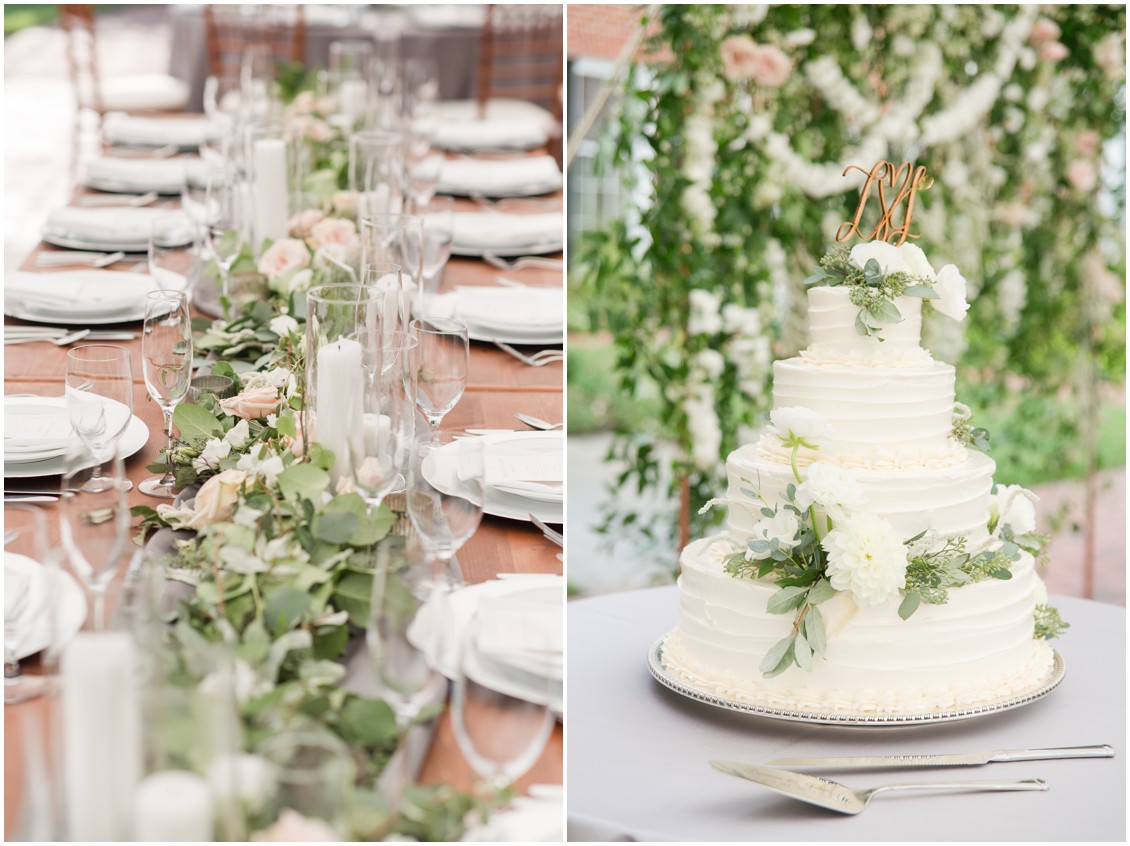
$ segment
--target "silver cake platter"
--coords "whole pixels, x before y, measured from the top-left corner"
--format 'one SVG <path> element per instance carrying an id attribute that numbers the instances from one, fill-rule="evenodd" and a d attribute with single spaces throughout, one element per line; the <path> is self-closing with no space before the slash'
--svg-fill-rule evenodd
<path id="1" fill-rule="evenodd" d="M 664 663 L 663 650 L 669 633 L 657 639 L 648 652 L 648 666 L 652 675 L 660 684 L 688 698 L 721 708 L 784 721 L 824 725 L 883 728 L 941 724 L 990 715 L 1027 705 L 1045 696 L 1057 687 L 1065 676 L 1065 664 L 1059 653 L 1053 650 L 1054 660 L 1050 673 L 1040 682 L 1024 692 L 978 705 L 916 714 L 832 713 L 798 710 L 786 710 L 725 697 L 696 687 L 677 677 Z"/>

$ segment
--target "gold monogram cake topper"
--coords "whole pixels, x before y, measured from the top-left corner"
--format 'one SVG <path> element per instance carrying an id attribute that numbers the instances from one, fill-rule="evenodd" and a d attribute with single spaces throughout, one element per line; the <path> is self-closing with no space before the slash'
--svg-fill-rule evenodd
<path id="1" fill-rule="evenodd" d="M 900 247 L 908 238 L 916 239 L 922 236 L 910 232 L 917 192 L 929 189 L 935 180 L 927 175 L 925 166 L 915 168 L 913 163 L 905 162 L 897 166 L 887 161 L 880 161 L 868 171 L 856 165 L 850 165 L 842 172 L 845 177 L 851 170 L 858 170 L 867 176 L 852 220 L 843 222 L 838 229 L 836 235 L 836 241 L 846 241 L 854 234 L 865 240 L 878 240 L 890 242 L 893 236 L 898 236 L 898 240 L 891 242 Z M 881 216 L 874 229 L 868 234 L 862 234 L 859 227 L 868 200 L 875 185 L 877 190 Z M 905 200 L 906 205 L 901 224 L 895 225 L 894 214 Z M 888 203 L 887 192 L 888 188 L 896 192 Z"/>

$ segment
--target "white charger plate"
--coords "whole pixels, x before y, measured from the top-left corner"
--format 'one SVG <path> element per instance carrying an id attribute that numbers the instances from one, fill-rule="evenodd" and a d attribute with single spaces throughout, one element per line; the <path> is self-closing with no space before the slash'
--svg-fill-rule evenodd
<path id="1" fill-rule="evenodd" d="M 502 257 L 519 257 L 531 255 L 544 255 L 562 251 L 564 247 L 564 241 L 560 239 L 549 241 L 544 241 L 521 245 L 496 246 L 476 244 L 465 244 L 453 243 L 452 253 L 459 256 L 481 258 L 487 253 Z"/>
<path id="2" fill-rule="evenodd" d="M 88 250 L 110 252 L 145 252 L 149 249 L 147 240 L 139 242 L 135 241 L 114 241 L 92 240 L 81 237 L 67 231 L 53 229 L 46 226 L 41 231 L 41 237 L 46 243 L 63 248 L 79 250 Z"/>
<path id="3" fill-rule="evenodd" d="M 563 180 L 559 178 L 551 181 L 537 182 L 500 189 L 490 189 L 486 186 L 465 186 L 446 184 L 441 182 L 437 188 L 437 193 L 462 197 L 470 197 L 477 194 L 489 198 L 507 198 L 532 197 L 556 192 L 562 189 Z"/>
<path id="4" fill-rule="evenodd" d="M 179 195 L 182 190 L 182 180 L 178 179 L 175 183 L 149 179 L 125 180 L 95 176 L 86 176 L 84 184 L 89 188 L 109 193 L 142 193 L 155 192 L 163 196 Z"/>
<path id="5" fill-rule="evenodd" d="M 461 481 L 458 476 L 458 466 L 467 440 L 457 440 L 438 449 L 425 458 L 422 470 L 427 481 L 445 493 L 463 497 L 477 504 L 483 499 L 476 488 Z M 488 487 L 482 505 L 484 514 L 529 522 L 531 514 L 546 523 L 563 524 L 564 502 L 545 502 Z M 513 449 L 546 452 L 561 451 L 565 442 L 560 432 L 540 432 L 505 432 L 476 438 L 485 446 L 504 445 Z"/>
<path id="6" fill-rule="evenodd" d="M 5 570 L 18 573 L 28 580 L 28 595 L 25 609 L 40 609 L 46 595 L 54 595 L 56 601 L 55 614 L 55 637 L 52 638 L 50 616 L 40 613 L 28 632 L 22 634 L 16 652 L 16 657 L 21 660 L 37 653 L 50 646 L 53 641 L 60 645 L 70 640 L 80 631 L 86 617 L 87 605 L 84 592 L 71 574 L 61 571 L 56 572 L 54 581 L 49 571 L 39 563 L 26 556 L 5 552 L 4 561 Z"/>
<path id="7" fill-rule="evenodd" d="M 135 303 L 124 308 L 100 309 L 97 299 L 64 299 L 61 293 L 59 303 L 46 306 L 32 302 L 22 302 L 18 293 L 5 291 L 4 302 L 5 314 L 27 321 L 72 325 L 102 325 L 143 320 L 147 294 L 158 289 L 152 278 L 147 274 L 94 269 L 33 274 L 48 284 L 54 276 L 65 276 L 86 283 L 99 293 L 109 293 L 117 301 L 134 295 Z"/>
<path id="8" fill-rule="evenodd" d="M 494 326 L 482 326 L 457 313 L 457 303 L 458 291 L 428 296 L 425 308 L 426 314 L 439 317 L 454 317 L 467 323 L 469 340 L 484 342 L 500 341 L 511 345 L 536 345 L 540 346 L 561 344 L 564 340 L 564 318 L 560 328 L 545 329 L 541 328 L 529 329 L 517 325 L 507 326 L 501 324 Z"/>
<path id="9" fill-rule="evenodd" d="M 42 460 L 23 462 L 10 462 L 5 455 L 4 470 L 4 478 L 29 478 L 62 474 L 64 470 L 64 455 L 56 455 Z M 136 416 L 132 416 L 118 444 L 119 453 L 123 458 L 127 458 L 138 452 L 148 443 L 149 431 L 145 423 Z M 39 405 L 57 405 L 65 410 L 65 402 L 63 397 L 35 397 L 5 397 L 5 403 L 33 403 Z M 82 467 L 92 467 L 96 462 L 91 454 L 88 463 L 84 463 Z"/>

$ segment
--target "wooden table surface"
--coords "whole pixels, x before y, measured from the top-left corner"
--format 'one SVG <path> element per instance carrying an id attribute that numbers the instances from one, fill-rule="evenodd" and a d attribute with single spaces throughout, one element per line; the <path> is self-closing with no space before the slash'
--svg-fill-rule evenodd
<path id="1" fill-rule="evenodd" d="M 444 432 L 471 428 L 525 428 L 513 415 L 520 411 L 557 423 L 563 419 L 563 364 L 531 368 L 490 344 L 472 342 L 468 383 L 462 401 L 443 419 Z M 481 527 L 458 554 L 464 578 L 469 584 L 488 580 L 503 572 L 563 573 L 563 565 L 555 556 L 560 551 L 531 524 L 484 515 Z M 45 342 L 5 346 L 4 394 L 24 393 L 51 396 L 63 396 L 67 349 Z M 5 708 L 5 832 L 12 832 L 21 810 L 24 775 L 23 733 L 29 721 L 45 726 L 43 699 Z M 140 338 L 118 343 L 131 351 L 135 385 L 134 414 L 148 425 L 150 436 L 147 445 L 126 461 L 126 472 L 135 485 L 129 496 L 130 505 L 164 502 L 140 493 L 137 482 L 153 474 L 144 468 L 157 459 L 164 444 L 162 414 L 146 391 L 140 368 Z M 463 791 L 472 788 L 474 775 L 457 746 L 448 715 L 443 714 L 419 776 L 423 783 L 448 783 Z M 457 285 L 493 285 L 499 275 L 530 285 L 557 287 L 564 295 L 562 271 L 534 269 L 499 271 L 481 260 L 453 257 L 446 270 L 441 290 L 451 290 Z M 537 764 L 515 785 L 520 792 L 537 783 L 562 783 L 563 768 L 563 730 L 557 726 Z M 60 476 L 5 480 L 5 490 L 59 489 Z M 41 242 L 22 264 L 21 270 L 37 271 L 33 259 L 40 251 L 61 251 Z M 45 506 L 53 540 L 58 538 L 58 520 L 53 506 Z M 96 327 L 102 329 L 140 330 L 140 322 Z M 124 271 L 135 265 L 125 262 L 107 269 Z M 458 210 L 472 210 L 474 203 L 460 200 Z M 5 318 L 5 325 L 32 325 L 12 318 Z M 507 211 L 520 211 L 520 203 Z"/>

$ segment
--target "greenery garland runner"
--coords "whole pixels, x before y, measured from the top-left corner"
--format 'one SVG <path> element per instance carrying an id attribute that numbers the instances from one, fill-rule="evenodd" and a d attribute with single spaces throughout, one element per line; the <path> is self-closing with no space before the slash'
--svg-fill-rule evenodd
<path id="1" fill-rule="evenodd" d="M 1080 375 L 1117 385 L 1125 375 L 1124 190 L 1104 159 L 1104 148 L 1124 130 L 1125 6 L 1113 5 L 1017 7 L 889 4 L 885 6 L 667 4 L 657 9 L 654 31 L 600 143 L 604 166 L 618 166 L 633 208 L 581 244 L 570 285 L 584 294 L 589 314 L 574 304 L 572 318 L 612 334 L 619 385 L 624 395 L 655 397 L 650 430 L 620 433 L 608 456 L 623 464 L 604 527 L 609 539 L 639 534 L 670 551 L 675 518 L 662 509 L 649 521 L 619 489 L 641 493 L 657 488 L 677 500 L 681 480 L 687 480 L 695 537 L 706 533 L 715 516 L 693 512 L 723 484 L 722 458 L 742 443 L 769 410 L 770 360 L 795 355 L 804 333 L 800 285 L 856 206 L 859 181 L 840 177 L 846 163 L 916 160 L 938 180 L 917 209 L 917 218 L 945 256 L 969 271 L 970 318 L 961 326 L 927 318 L 924 343 L 940 360 L 961 361 L 959 393 L 978 409 L 1017 405 L 1016 426 L 1037 419 L 1042 432 L 1054 427 L 1070 462 L 1078 459 L 1091 403 L 1055 401 L 1079 391 Z M 1098 202 L 1104 180 L 1110 176 L 1106 203 Z"/>
<path id="2" fill-rule="evenodd" d="M 385 702 L 356 696 L 338 685 L 346 671 L 341 661 L 352 634 L 368 625 L 374 551 L 401 556 L 403 539 L 388 534 L 396 517 L 386 506 L 371 512 L 358 494 L 331 482 L 332 453 L 300 438 L 300 380 L 304 344 L 301 295 L 293 291 L 287 299 L 249 305 L 234 321 L 217 320 L 204 328 L 201 349 L 230 352 L 232 359 L 214 361 L 210 371 L 233 378 L 237 394 L 223 401 L 207 393 L 195 404 L 180 403 L 173 416 L 180 440 L 165 460 L 173 463 L 179 486 L 200 485 L 194 498 L 178 505 L 135 506 L 131 513 L 141 518 L 139 540 L 158 527 L 178 531 L 172 555 L 164 564 L 166 578 L 187 591 L 161 630 L 173 678 L 191 678 L 174 668 L 200 664 L 206 651 L 221 643 L 235 655 L 234 680 L 246 748 L 281 730 L 313 726 L 338 736 L 353 753 L 357 780 L 351 800 L 350 837 L 377 840 L 391 833 L 421 840 L 458 840 L 471 810 L 483 815 L 506 795 L 477 801 L 446 786 L 409 786 L 400 813 L 392 818 L 373 785 L 396 745 L 397 731 L 393 711 Z M 254 808 L 244 808 L 250 825 L 254 825 Z M 401 601 L 415 602 L 406 589 Z"/>

